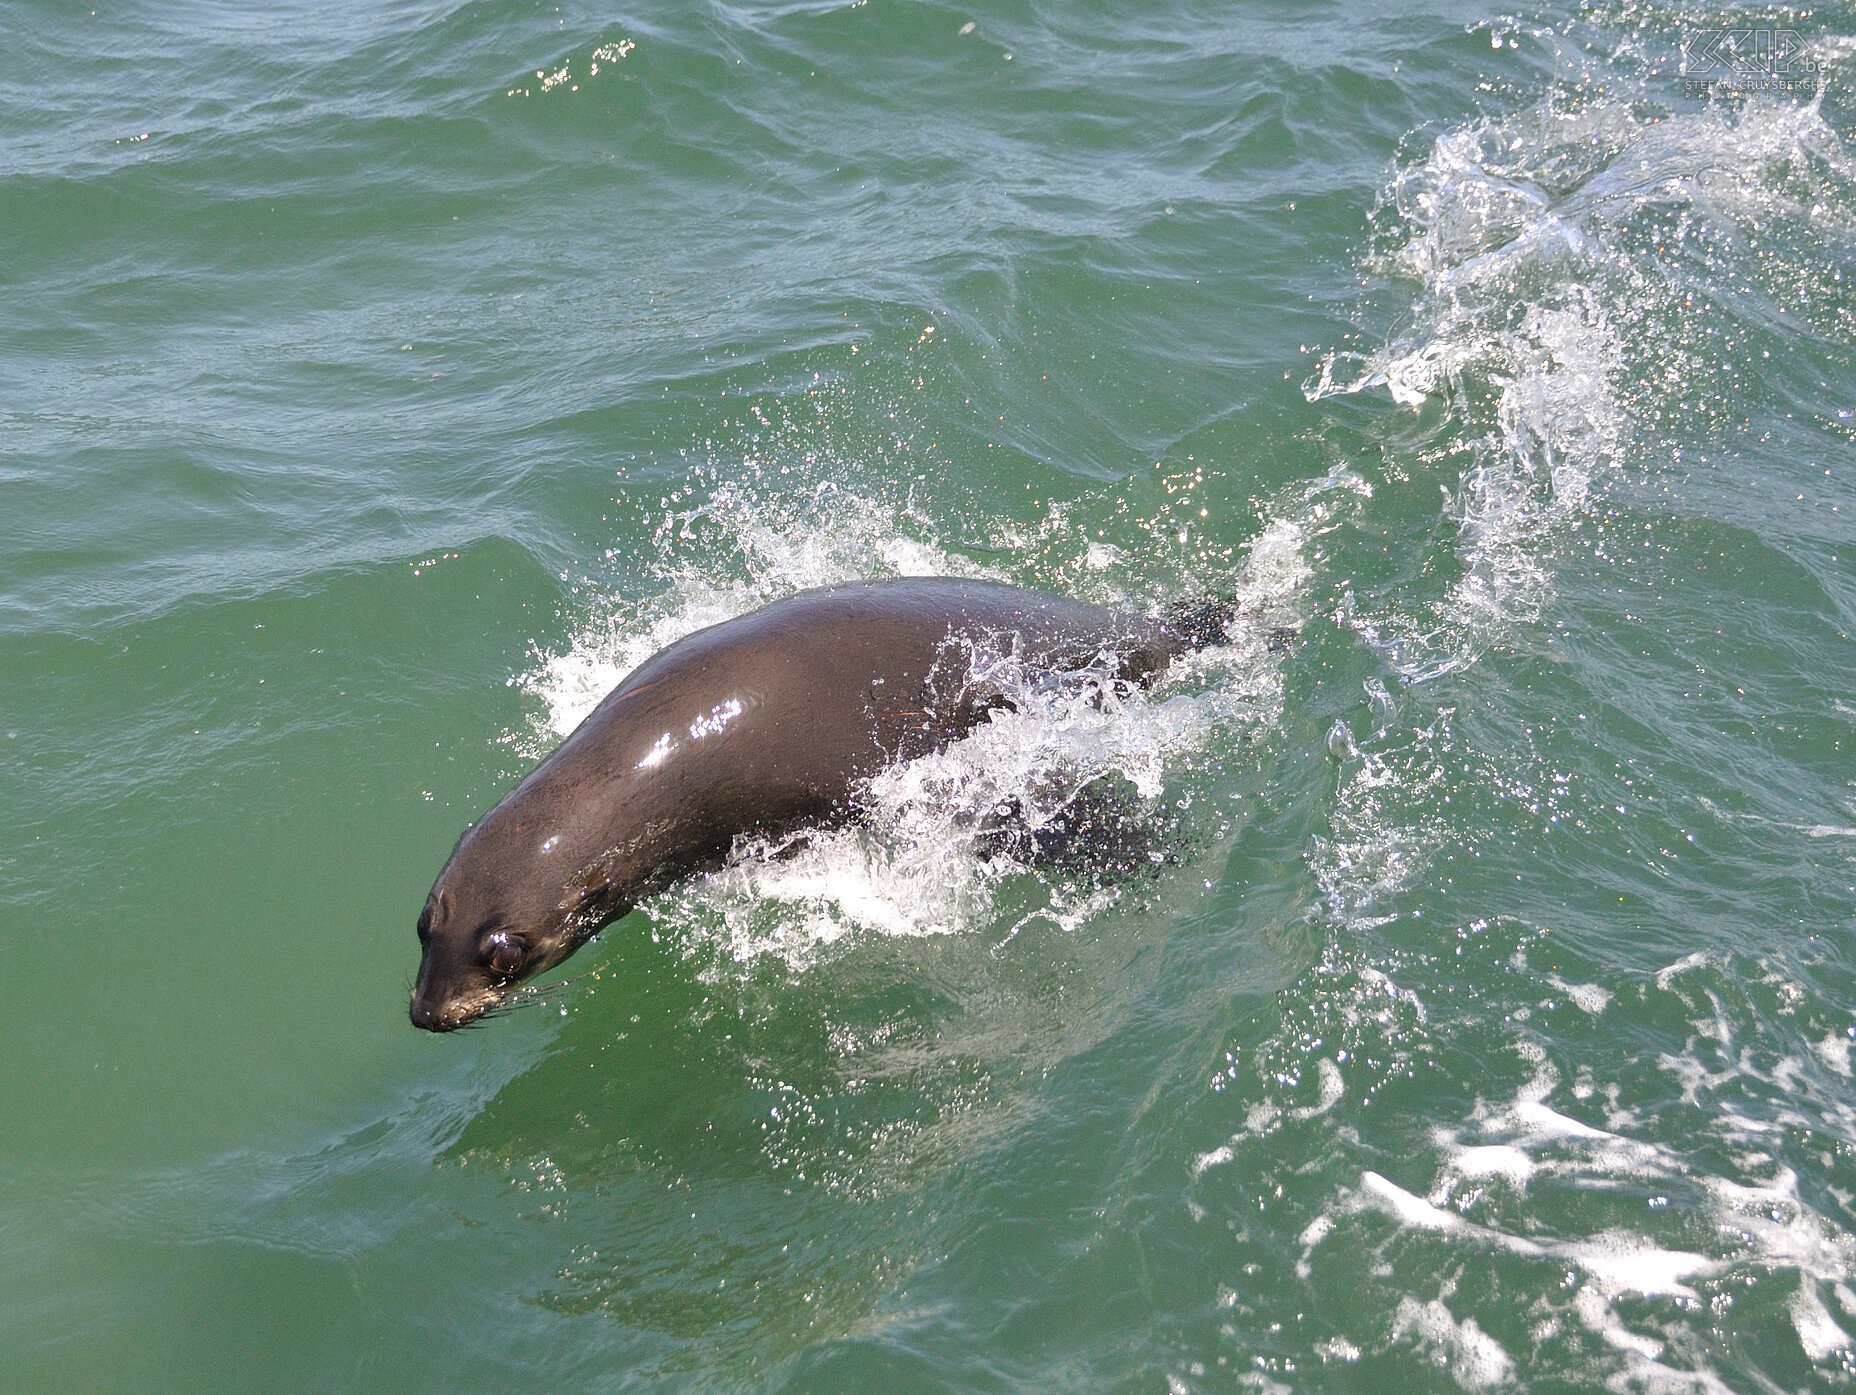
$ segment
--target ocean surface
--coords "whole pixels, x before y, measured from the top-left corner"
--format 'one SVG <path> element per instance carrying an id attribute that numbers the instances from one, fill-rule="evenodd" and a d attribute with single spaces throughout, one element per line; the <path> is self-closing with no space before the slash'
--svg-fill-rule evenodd
<path id="1" fill-rule="evenodd" d="M 0 9 L 0 1388 L 16 1392 L 996 1392 L 1817 1391 L 1856 1382 L 1856 8 L 1282 3 L 443 3 L 14 2 Z M 929 573 L 995 578 L 1141 611 L 1215 594 L 1242 602 L 1229 641 L 1106 703 L 1043 685 L 961 744 L 877 778 L 867 826 L 759 846 L 615 922 L 544 1001 L 446 1038 L 408 1026 L 415 915 L 456 837 L 636 663 L 677 637 L 810 585 Z M 1136 870 L 988 855 L 975 816 L 1007 800 L 1040 820 L 1105 779 L 1150 841 Z"/>

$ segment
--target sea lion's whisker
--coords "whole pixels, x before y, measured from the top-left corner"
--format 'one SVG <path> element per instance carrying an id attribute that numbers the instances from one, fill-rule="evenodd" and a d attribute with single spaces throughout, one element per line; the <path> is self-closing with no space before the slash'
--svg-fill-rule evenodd
<path id="1" fill-rule="evenodd" d="M 521 988 L 508 996 L 489 1012 L 497 1012 L 542 1004 L 568 988 L 587 979 L 602 977 L 603 967 L 589 970 L 546 985 Z"/>

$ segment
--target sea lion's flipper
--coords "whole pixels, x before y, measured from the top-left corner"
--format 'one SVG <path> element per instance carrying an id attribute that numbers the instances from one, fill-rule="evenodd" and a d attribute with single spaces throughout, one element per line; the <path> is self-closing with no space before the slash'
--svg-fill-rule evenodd
<path id="1" fill-rule="evenodd" d="M 1174 862 L 1178 822 L 1164 805 L 1142 799 L 1130 783 L 1114 775 L 1103 775 L 1083 785 L 1055 813 L 1033 826 L 1019 800 L 1009 799 L 996 806 L 982 822 L 979 842 L 984 856 L 1005 856 L 1026 866 L 1100 875 L 1129 874 Z"/>
<path id="2" fill-rule="evenodd" d="M 1177 646 L 1176 652 L 1187 652 L 1225 644 L 1230 640 L 1229 628 L 1239 615 L 1241 608 L 1239 601 L 1208 596 L 1201 599 L 1176 603 L 1167 608 L 1160 622 L 1162 630 Z M 1273 626 L 1265 633 L 1266 645 L 1270 652 L 1285 652 L 1299 636 L 1295 627 Z"/>
<path id="3" fill-rule="evenodd" d="M 1161 620 L 1161 627 L 1178 646 L 1180 652 L 1197 650 L 1224 644 L 1229 641 L 1228 628 L 1240 611 L 1240 602 L 1208 595 L 1200 599 L 1175 603 L 1167 608 Z"/>

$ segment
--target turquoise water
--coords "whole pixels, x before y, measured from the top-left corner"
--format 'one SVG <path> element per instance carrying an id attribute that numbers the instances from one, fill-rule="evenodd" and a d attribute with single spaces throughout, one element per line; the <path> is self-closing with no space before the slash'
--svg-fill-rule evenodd
<path id="1" fill-rule="evenodd" d="M 1856 646 L 1856 87 L 1856 11 L 1182 5 L 709 4 L 61 5 L 25 0 L 0 28 L 0 917 L 8 1011 L 0 1041 L 0 1386 L 23 1391 L 1044 1391 L 1789 1390 L 1842 1388 L 1856 1372 Z M 809 584 L 928 572 L 994 577 L 1142 610 L 1215 591 L 1245 604 L 1233 640 L 1117 710 L 1037 703 L 873 788 L 873 822 L 782 858 L 763 847 L 615 923 L 549 1001 L 445 1039 L 406 1024 L 416 913 L 454 838 L 631 665 L 678 636 Z M 1111 773 L 1170 831 L 1162 861 L 1130 878 L 980 857 L 965 811 Z M 1787 66 L 1682 73 L 1682 45 L 1726 28 L 1802 36 Z"/>

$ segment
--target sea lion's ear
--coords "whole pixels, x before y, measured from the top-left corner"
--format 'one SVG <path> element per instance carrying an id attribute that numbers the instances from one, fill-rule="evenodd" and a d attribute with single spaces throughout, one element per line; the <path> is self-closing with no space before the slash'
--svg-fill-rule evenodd
<path id="1" fill-rule="evenodd" d="M 570 884 L 558 908 L 562 913 L 570 913 L 582 909 L 611 889 L 615 878 L 610 870 L 595 867 L 586 870 Z"/>

